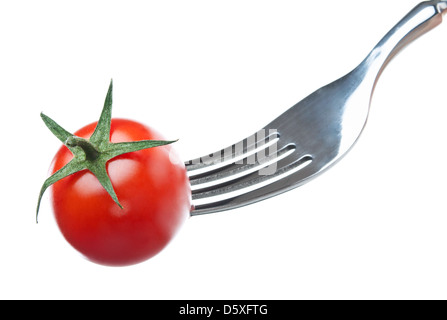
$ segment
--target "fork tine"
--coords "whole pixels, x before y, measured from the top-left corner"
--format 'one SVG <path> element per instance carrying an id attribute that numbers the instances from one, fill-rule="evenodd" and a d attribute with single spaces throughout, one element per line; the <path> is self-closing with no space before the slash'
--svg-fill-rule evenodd
<path id="1" fill-rule="evenodd" d="M 300 157 L 290 156 L 279 161 L 274 171 L 267 174 L 260 173 L 261 166 L 259 166 L 260 169 L 240 177 L 234 177 L 234 179 L 223 183 L 219 183 L 214 186 L 201 189 L 194 191 L 192 196 L 194 200 L 224 195 L 228 193 L 250 187 L 267 180 L 274 178 L 291 169 L 289 166 L 297 166 L 311 159 L 309 155 L 305 155 Z"/>
<path id="2" fill-rule="evenodd" d="M 283 192 L 299 186 L 303 184 L 312 177 L 314 173 L 318 171 L 318 166 L 313 166 L 312 157 L 309 155 L 305 155 L 294 161 L 284 164 L 271 175 L 259 175 L 258 172 L 254 172 L 224 185 L 220 185 L 213 189 L 211 188 L 205 191 L 193 194 L 193 198 L 194 208 L 191 213 L 192 216 L 234 209 L 243 206 L 274 196 Z M 285 162 L 286 158 L 279 162 Z"/>
<path id="3" fill-rule="evenodd" d="M 289 144 L 274 152 L 268 155 L 256 154 L 257 158 L 254 163 L 246 163 L 238 164 L 238 162 L 233 162 L 230 164 L 212 171 L 208 173 L 190 178 L 190 183 L 194 193 L 202 192 L 206 189 L 211 189 L 224 184 L 228 181 L 234 180 L 239 177 L 247 175 L 253 172 L 258 172 L 263 169 L 266 169 L 269 165 L 273 165 L 288 155 L 288 153 L 295 150 L 295 146 L 293 144 Z M 212 184 L 211 188 L 206 186 Z"/>

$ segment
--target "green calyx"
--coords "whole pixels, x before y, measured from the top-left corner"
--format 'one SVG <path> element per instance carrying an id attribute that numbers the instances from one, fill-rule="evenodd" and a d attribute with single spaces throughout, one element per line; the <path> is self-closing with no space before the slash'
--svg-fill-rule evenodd
<path id="1" fill-rule="evenodd" d="M 94 132 L 88 140 L 74 135 L 65 130 L 49 117 L 41 113 L 41 117 L 45 124 L 50 130 L 73 154 L 73 159 L 62 168 L 49 177 L 44 183 L 42 187 L 39 195 L 36 213 L 36 223 L 38 220 L 38 214 L 42 197 L 47 188 L 56 182 L 70 175 L 83 170 L 88 170 L 94 174 L 104 188 L 119 207 L 123 208 L 119 201 L 107 172 L 106 167 L 106 163 L 110 160 L 120 155 L 149 148 L 166 145 L 176 141 L 145 140 L 129 142 L 113 143 L 110 142 L 110 131 L 111 121 L 112 99 L 113 83 L 111 80 L 101 115 Z"/>

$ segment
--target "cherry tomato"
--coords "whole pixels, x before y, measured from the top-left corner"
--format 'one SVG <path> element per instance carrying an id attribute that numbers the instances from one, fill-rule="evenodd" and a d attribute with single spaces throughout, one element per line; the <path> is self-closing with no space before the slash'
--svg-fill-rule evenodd
<path id="1" fill-rule="evenodd" d="M 53 184 L 51 201 L 56 221 L 65 239 L 88 259 L 99 264 L 115 266 L 121 266 L 139 263 L 156 255 L 166 246 L 189 216 L 191 205 L 191 194 L 189 181 L 183 163 L 170 145 L 167 145 L 124 154 L 111 159 L 107 164 L 107 171 L 117 196 L 123 208 L 119 207 L 101 185 L 97 178 L 88 170 L 77 172 Z M 111 143 L 144 140 L 163 140 L 162 136 L 151 128 L 135 121 L 120 119 L 111 119 L 110 139 Z M 53 174 L 74 158 L 68 147 L 62 146 L 55 156 L 51 169 Z M 93 133 L 97 123 L 93 123 L 77 131 L 74 135 L 88 139 Z"/>

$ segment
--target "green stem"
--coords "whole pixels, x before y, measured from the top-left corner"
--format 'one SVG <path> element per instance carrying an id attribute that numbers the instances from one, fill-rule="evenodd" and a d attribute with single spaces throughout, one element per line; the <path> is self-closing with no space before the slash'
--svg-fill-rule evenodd
<path id="1" fill-rule="evenodd" d="M 87 140 L 79 137 L 73 136 L 69 136 L 65 142 L 66 147 L 80 147 L 84 152 L 86 156 L 86 159 L 92 161 L 96 160 L 99 156 L 100 154 L 98 150 Z"/>

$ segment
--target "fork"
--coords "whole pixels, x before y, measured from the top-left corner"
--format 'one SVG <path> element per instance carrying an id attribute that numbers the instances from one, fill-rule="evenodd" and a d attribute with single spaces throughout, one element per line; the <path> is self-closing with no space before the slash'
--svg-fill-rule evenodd
<path id="1" fill-rule="evenodd" d="M 447 11 L 447 1 L 426 1 L 420 3 L 390 30 L 359 65 L 349 73 L 333 82 L 317 90 L 296 104 L 253 135 L 217 152 L 185 162 L 191 185 L 193 204 L 191 216 L 199 215 L 233 209 L 272 197 L 300 186 L 321 174 L 342 158 L 352 147 L 358 139 L 367 121 L 371 100 L 375 85 L 383 69 L 395 54 L 408 44 L 442 22 L 442 14 Z"/>

